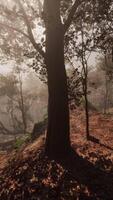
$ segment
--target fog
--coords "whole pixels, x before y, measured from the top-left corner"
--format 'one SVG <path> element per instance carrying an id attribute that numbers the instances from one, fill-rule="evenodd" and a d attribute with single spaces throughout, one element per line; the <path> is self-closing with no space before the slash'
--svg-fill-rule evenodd
<path id="1" fill-rule="evenodd" d="M 13 72 L 14 68 L 9 64 L 5 65 L 1 65 L 0 68 L 0 75 L 1 77 L 5 77 L 5 81 L 3 80 L 0 84 L 0 143 L 8 141 L 14 139 L 15 136 L 18 137 L 18 135 L 23 134 L 22 116 L 21 109 L 17 107 L 19 106 L 18 103 L 20 96 L 19 90 L 17 90 L 17 93 L 12 96 L 12 92 L 11 88 L 7 85 L 6 78 L 11 76 L 13 79 Z M 28 68 L 27 72 L 24 72 L 21 77 L 22 85 L 22 91 L 23 95 L 24 107 L 26 108 L 25 112 L 27 127 L 26 132 L 32 132 L 33 127 L 35 123 L 42 121 L 45 117 L 47 113 L 47 101 L 48 97 L 47 92 L 47 85 L 40 81 L 39 77 L 38 76 L 34 70 Z M 3 88 L 5 92 L 6 89 L 6 92 L 2 94 L 2 89 Z M 8 83 L 10 86 L 10 79 L 8 79 Z M 19 88 L 19 83 L 17 83 L 17 87 Z M 10 92 L 8 94 L 7 89 L 7 87 Z M 18 80 L 18 76 L 17 74 L 17 78 Z"/>

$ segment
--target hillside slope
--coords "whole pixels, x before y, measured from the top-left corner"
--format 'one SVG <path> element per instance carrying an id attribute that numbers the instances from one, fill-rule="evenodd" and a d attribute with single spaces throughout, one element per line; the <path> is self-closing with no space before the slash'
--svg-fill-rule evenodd
<path id="1" fill-rule="evenodd" d="M 17 153 L 12 154 L 3 168 L 0 173 L 0 200 L 43 200 L 86 200 L 90 199 L 93 200 L 113 200 L 113 148 L 113 132 L 112 134 L 113 126 L 113 116 L 104 116 L 98 113 L 89 114 L 91 115 L 90 125 L 92 138 L 99 138 L 98 143 L 96 143 L 94 139 L 91 141 L 86 141 L 85 134 L 85 119 L 83 113 L 79 111 L 75 111 L 71 116 L 71 136 L 72 144 L 74 151 L 68 156 L 62 160 L 58 162 L 58 161 L 49 160 L 44 154 L 43 146 L 44 142 L 43 135 L 37 140 L 33 143 L 22 149 Z"/>

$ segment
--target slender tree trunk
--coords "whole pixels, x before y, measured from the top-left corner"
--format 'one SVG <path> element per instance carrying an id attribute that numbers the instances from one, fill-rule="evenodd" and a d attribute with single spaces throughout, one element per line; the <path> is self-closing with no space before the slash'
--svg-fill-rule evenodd
<path id="1" fill-rule="evenodd" d="M 108 102 L 108 86 L 107 75 L 105 75 L 105 96 L 104 100 L 105 98 L 104 103 L 104 114 L 107 114 Z M 106 73 L 106 72 L 105 71 L 105 73 Z"/>
<path id="2" fill-rule="evenodd" d="M 107 114 L 108 104 L 108 94 L 109 92 L 108 93 L 109 87 L 108 85 L 109 85 L 107 73 L 107 58 L 105 54 L 105 92 L 104 105 L 104 114 Z"/>
<path id="3" fill-rule="evenodd" d="M 48 92 L 49 96 L 48 103 L 48 125 L 46 141 L 46 146 L 45 150 L 47 154 L 51 157 L 59 156 L 63 156 L 67 151 L 69 151 L 70 146 L 69 131 L 69 116 L 68 99 L 67 84 L 67 80 L 64 61 L 64 33 L 63 28 L 60 17 L 60 0 L 45 0 L 44 3 L 44 11 L 46 30 L 46 61 L 48 76 Z"/>
<path id="4" fill-rule="evenodd" d="M 89 114 L 88 99 L 88 93 L 87 95 L 88 91 L 88 65 L 86 57 L 86 51 L 84 47 L 84 37 L 83 26 L 81 23 L 81 29 L 82 45 L 82 53 L 81 58 L 82 62 L 83 76 L 83 84 L 82 82 L 83 86 L 83 90 L 85 102 L 85 108 L 86 124 L 86 134 L 87 140 L 88 140 L 90 136 L 89 125 Z"/>
<path id="5" fill-rule="evenodd" d="M 23 127 L 23 131 L 25 135 L 26 133 L 27 125 L 26 121 L 25 110 L 24 102 L 23 93 L 22 80 L 22 78 L 20 72 L 19 73 L 19 86 L 20 92 L 19 90 L 20 94 L 19 93 L 20 97 L 20 108 L 22 116 Z"/>
<path id="6" fill-rule="evenodd" d="M 89 113 L 88 102 L 87 89 L 87 74 L 85 78 L 85 83 L 83 84 L 85 84 L 84 88 L 85 86 L 84 90 L 85 104 L 85 108 L 86 122 L 86 136 L 88 140 L 90 136 L 89 127 Z"/>

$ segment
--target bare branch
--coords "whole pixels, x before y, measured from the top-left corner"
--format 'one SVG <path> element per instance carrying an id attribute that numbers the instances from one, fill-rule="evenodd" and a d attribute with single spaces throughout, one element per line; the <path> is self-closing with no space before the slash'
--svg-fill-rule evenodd
<path id="1" fill-rule="evenodd" d="M 22 4 L 21 4 L 20 0 L 16 0 L 16 1 L 18 4 L 23 15 L 24 20 L 26 24 L 29 37 L 30 40 L 34 47 L 42 56 L 43 57 L 45 58 L 45 53 L 42 49 L 40 45 L 36 43 L 35 38 L 34 38 L 30 24 L 30 23 L 27 16 Z"/>
<path id="2" fill-rule="evenodd" d="M 29 35 L 28 35 L 24 32 L 17 28 L 4 23 L 0 22 L 0 26 L 4 27 L 11 30 L 15 31 L 21 34 L 27 38 L 31 41 Z M 33 45 L 36 50 L 41 54 L 44 59 L 45 59 L 45 54 L 40 46 L 40 44 L 36 43 Z"/>
<path id="3" fill-rule="evenodd" d="M 2 122 L 1 120 L 0 122 L 0 133 L 7 134 L 12 134 L 12 132 L 6 128 Z"/>
<path id="4" fill-rule="evenodd" d="M 28 38 L 29 38 L 29 36 L 21 30 L 15 27 L 14 27 L 2 22 L 0 22 L 0 26 L 5 27 L 12 30 L 22 34 L 23 35 Z"/>
<path id="5" fill-rule="evenodd" d="M 69 28 L 72 21 L 75 13 L 77 9 L 81 2 L 81 0 L 75 0 L 75 2 L 72 7 L 69 14 L 67 19 L 64 25 L 64 35 L 68 29 Z"/>

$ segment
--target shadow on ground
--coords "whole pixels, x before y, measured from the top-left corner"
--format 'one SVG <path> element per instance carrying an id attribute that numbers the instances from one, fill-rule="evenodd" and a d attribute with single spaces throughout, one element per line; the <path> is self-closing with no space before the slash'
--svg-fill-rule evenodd
<path id="1" fill-rule="evenodd" d="M 44 155 L 44 151 L 43 146 L 41 149 L 36 151 L 29 154 L 23 158 L 21 154 L 18 158 L 14 158 L 4 170 L 0 179 L 0 200 L 43 200 L 113 200 L 113 167 L 111 162 L 111 170 L 107 171 L 100 168 L 102 162 L 100 158 L 94 165 L 85 158 L 79 156 L 76 152 L 72 150 L 70 154 L 67 154 L 65 158 L 64 158 L 59 161 L 50 160 Z"/>
<path id="2" fill-rule="evenodd" d="M 84 195 L 81 191 L 79 199 L 88 200 L 88 199 L 95 200 L 99 199 L 100 200 L 112 200 L 113 198 L 113 165 L 111 170 L 107 172 L 107 171 L 99 169 L 99 164 L 98 166 L 99 161 L 94 164 L 93 164 L 90 162 L 85 158 L 83 158 L 78 155 L 73 151 L 72 150 L 71 156 L 67 157 L 68 158 L 64 160 L 66 161 L 60 162 L 63 167 L 70 173 L 70 177 L 67 177 L 73 179 L 71 180 L 76 180 L 80 186 L 83 185 L 88 188 L 89 194 L 90 192 L 89 197 Z M 101 164 L 101 159 L 100 162 Z"/>

